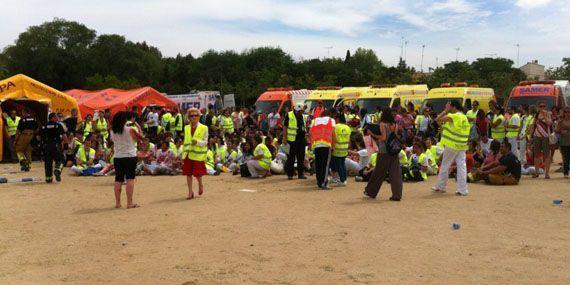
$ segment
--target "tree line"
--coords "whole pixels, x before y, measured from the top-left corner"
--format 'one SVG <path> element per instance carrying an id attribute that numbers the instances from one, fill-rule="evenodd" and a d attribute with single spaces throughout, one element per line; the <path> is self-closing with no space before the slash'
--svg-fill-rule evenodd
<path id="1" fill-rule="evenodd" d="M 269 87 L 291 86 L 297 89 L 313 89 L 319 86 L 365 86 L 373 84 L 427 84 L 431 89 L 443 83 L 463 81 L 493 88 L 500 99 L 506 97 L 510 89 L 526 77 L 519 69 L 513 67 L 513 60 L 502 58 L 481 58 L 471 62 L 451 62 L 426 74 L 421 74 L 401 60 L 396 66 L 386 66 L 371 49 L 359 48 L 352 53 L 348 50 L 345 58 L 316 58 L 296 61 L 279 47 L 258 47 L 239 52 L 210 50 L 197 57 L 190 54 L 168 57 L 163 55 L 158 48 L 149 45 L 145 42 L 133 42 L 120 35 L 112 34 L 97 35 L 97 32 L 80 23 L 57 18 L 37 26 L 32 26 L 20 34 L 13 44 L 5 47 L 0 55 L 0 77 L 4 78 L 21 72 L 60 90 L 117 88 L 126 89 L 149 85 L 162 92 L 173 94 L 187 93 L 192 90 L 219 90 L 224 94 L 234 93 L 238 104 L 250 104 Z M 570 78 L 569 61 L 563 66 L 548 73 Z"/>

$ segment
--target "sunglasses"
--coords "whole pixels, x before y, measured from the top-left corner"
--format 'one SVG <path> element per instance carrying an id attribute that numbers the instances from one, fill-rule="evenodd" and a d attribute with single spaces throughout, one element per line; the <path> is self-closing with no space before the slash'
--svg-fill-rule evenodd
<path id="1" fill-rule="evenodd" d="M 200 115 L 189 115 L 189 117 L 198 117 Z"/>
<path id="2" fill-rule="evenodd" d="M 546 108 L 546 105 L 540 105 L 539 108 Z"/>

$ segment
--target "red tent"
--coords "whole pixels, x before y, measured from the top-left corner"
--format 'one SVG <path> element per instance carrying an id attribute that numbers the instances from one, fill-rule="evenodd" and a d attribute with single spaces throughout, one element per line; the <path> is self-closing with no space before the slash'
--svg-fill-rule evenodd
<path id="1" fill-rule="evenodd" d="M 176 103 L 161 93 L 150 87 L 144 87 L 130 90 L 112 89 L 113 88 L 96 91 L 74 89 L 64 92 L 77 100 L 82 115 L 92 114 L 97 110 L 111 109 L 111 115 L 119 111 L 131 110 L 132 106 L 137 106 L 139 111 L 145 106 L 154 105 L 164 107 L 170 109 L 170 110 L 178 108 Z"/>

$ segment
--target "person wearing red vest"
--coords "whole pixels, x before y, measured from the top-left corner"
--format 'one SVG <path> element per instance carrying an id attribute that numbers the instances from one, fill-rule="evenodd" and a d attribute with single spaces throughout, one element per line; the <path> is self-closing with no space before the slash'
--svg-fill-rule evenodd
<path id="1" fill-rule="evenodd" d="M 309 131 L 310 137 L 311 147 L 313 150 L 315 157 L 315 163 L 317 182 L 317 186 L 322 190 L 331 190 L 328 186 L 328 180 L 327 178 L 330 161 L 331 149 L 333 137 L 333 133 L 335 124 L 334 120 L 329 117 L 329 111 L 324 109 L 319 118 L 315 118 Z"/>

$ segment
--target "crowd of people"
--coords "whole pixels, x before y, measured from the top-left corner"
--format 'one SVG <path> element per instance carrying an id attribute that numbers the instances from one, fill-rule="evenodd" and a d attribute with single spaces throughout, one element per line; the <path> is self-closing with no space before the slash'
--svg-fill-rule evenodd
<path id="1" fill-rule="evenodd" d="M 306 174 L 315 175 L 317 187 L 324 190 L 347 185 L 350 176 L 357 182 L 367 182 L 364 192 L 365 197 L 375 198 L 383 182 L 388 180 L 392 189 L 391 201 L 399 201 L 402 197 L 403 182 L 423 182 L 431 175 L 438 175 L 437 184 L 431 189 L 435 192 L 445 192 L 448 177 L 457 179 L 457 195 L 468 195 L 467 182 L 475 183 L 482 180 L 495 185 L 507 185 L 518 184 L 522 175 L 550 178 L 552 158 L 558 148 L 563 156 L 562 173 L 568 179 L 570 155 L 570 108 L 548 110 L 545 102 L 505 110 L 495 102 L 489 102 L 489 112 L 484 112 L 475 100 L 470 110 L 463 110 L 458 101 L 450 101 L 441 113 L 435 113 L 428 104 L 420 112 L 411 103 L 407 107 L 379 108 L 370 113 L 355 106 L 342 106 L 326 109 L 321 102 L 309 110 L 304 104 L 296 104 L 291 111 L 265 113 L 246 108 L 226 108 L 218 111 L 211 106 L 207 109 L 171 110 L 155 107 L 119 112 L 113 115 L 107 110 L 97 111 L 80 120 L 75 109 L 68 118 L 54 113 L 49 115 L 49 122 L 42 126 L 25 109 L 19 114 L 13 109 L 4 117 L 6 135 L 10 138 L 8 157 L 19 161 L 22 171 L 30 171 L 33 147 L 46 164 L 46 182 L 59 181 L 64 166 L 70 167 L 73 174 L 80 176 L 116 175 L 117 206 L 120 206 L 121 185 L 127 181 L 128 207 L 136 207 L 131 201 L 135 175 L 186 175 L 189 190 L 188 199 L 193 199 L 192 177 L 197 177 L 200 196 L 204 190 L 201 176 L 229 173 L 243 177 L 258 178 L 284 174 L 289 178 L 307 179 Z"/>

